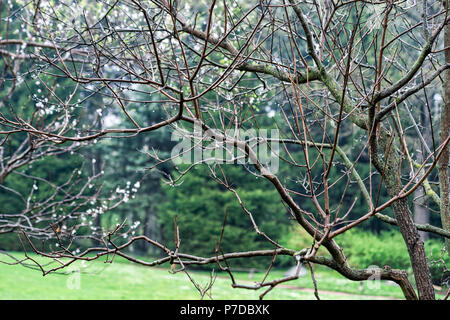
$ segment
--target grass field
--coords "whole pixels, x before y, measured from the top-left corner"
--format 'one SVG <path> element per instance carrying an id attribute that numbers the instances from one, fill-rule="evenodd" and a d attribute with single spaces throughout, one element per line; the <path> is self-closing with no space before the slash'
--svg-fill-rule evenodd
<path id="1" fill-rule="evenodd" d="M 104 263 L 104 259 L 86 263 L 78 262 L 58 274 L 50 274 L 43 277 L 40 270 L 36 270 L 20 265 L 8 265 L 0 262 L 0 299 L 104 299 L 124 299 L 133 300 L 148 299 L 152 300 L 161 299 L 169 300 L 188 299 L 199 299 L 200 297 L 194 286 L 189 280 L 186 274 L 180 273 L 172 274 L 165 268 L 149 268 L 116 259 L 113 263 Z M 335 272 L 325 269 L 318 268 L 315 272 L 319 290 L 319 295 L 323 299 L 403 299 L 400 288 L 396 285 L 380 281 L 378 289 L 375 283 L 365 282 L 361 292 L 360 283 L 347 280 Z M 313 283 L 308 273 L 299 279 L 289 282 L 285 286 L 275 287 L 264 299 L 315 299 L 313 292 Z M 218 273 L 212 291 L 212 297 L 219 300 L 238 299 L 258 299 L 259 295 L 263 293 L 263 289 L 258 291 L 232 288 L 230 280 L 225 273 Z M 236 278 L 242 283 L 250 284 L 263 278 L 264 273 L 255 273 L 252 279 L 249 279 L 249 273 L 235 273 Z M 209 272 L 193 271 L 189 274 L 201 285 L 207 284 L 209 279 Z M 275 270 L 269 278 L 277 278 L 283 276 L 283 271 Z M 14 261 L 7 256 L 0 254 L 0 260 L 4 262 Z M 48 260 L 32 256 L 40 262 L 48 264 Z M 46 268 L 56 266 L 56 262 L 51 262 Z M 21 253 L 14 256 L 20 257 Z"/>

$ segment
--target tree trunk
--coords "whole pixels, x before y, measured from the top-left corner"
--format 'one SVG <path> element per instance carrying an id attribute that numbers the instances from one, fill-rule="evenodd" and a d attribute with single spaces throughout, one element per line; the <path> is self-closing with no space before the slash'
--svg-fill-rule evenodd
<path id="1" fill-rule="evenodd" d="M 449 161 L 449 145 L 443 151 L 437 165 L 438 169 L 440 192 L 440 212 L 442 227 L 446 230 L 450 230 L 449 185 L 449 175 L 448 171 Z M 449 108 L 450 102 L 450 69 L 445 72 L 444 93 L 441 115 L 440 126 L 440 144 L 447 139 L 450 133 L 450 112 Z M 445 57 L 446 63 L 450 63 L 450 27 L 448 23 L 445 27 L 444 41 L 445 53 Z M 448 255 L 450 256 L 450 239 L 446 238 L 445 242 L 446 250 Z"/>
<path id="2" fill-rule="evenodd" d="M 409 253 L 410 259 L 414 274 L 416 285 L 420 300 L 435 300 L 435 294 L 431 279 L 431 274 L 429 268 L 423 243 L 411 217 L 411 213 L 408 207 L 407 199 L 402 199 L 395 202 L 392 207 L 400 229 Z"/>
<path id="3" fill-rule="evenodd" d="M 395 218 L 398 222 L 398 226 L 405 242 L 409 255 L 420 300 L 435 300 L 435 294 L 423 242 L 415 225 L 409 208 L 407 198 L 396 200 L 392 205 Z M 393 146 L 389 146 L 387 134 L 381 134 L 379 141 L 380 151 L 387 155 L 386 164 L 383 159 L 378 156 L 375 149 L 372 150 L 374 164 L 379 172 L 382 173 L 387 191 L 390 197 L 396 197 L 400 192 L 402 188 L 400 177 L 401 162 L 400 157 Z"/>

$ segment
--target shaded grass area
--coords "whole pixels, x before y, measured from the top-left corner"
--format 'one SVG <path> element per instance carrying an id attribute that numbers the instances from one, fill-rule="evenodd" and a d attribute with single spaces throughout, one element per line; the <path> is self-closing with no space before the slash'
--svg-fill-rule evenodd
<path id="1" fill-rule="evenodd" d="M 117 257 L 113 263 L 105 263 L 105 257 L 94 261 L 85 263 L 77 262 L 58 273 L 53 273 L 43 277 L 41 271 L 20 265 L 8 265 L 0 262 L 0 299 L 106 299 L 118 299 L 137 300 L 144 299 L 157 300 L 200 299 L 200 295 L 185 273 L 170 273 L 168 268 L 150 268 L 131 263 Z M 315 274 L 319 289 L 319 294 L 322 299 L 372 299 L 384 297 L 388 299 L 403 298 L 400 287 L 382 281 L 378 283 L 372 282 L 364 282 L 362 289 L 360 283 L 347 280 L 332 270 L 321 268 L 315 268 Z M 313 292 L 313 283 L 308 271 L 304 276 L 274 289 L 264 298 L 282 300 L 305 299 L 315 299 Z M 219 300 L 238 299 L 244 300 L 251 299 L 258 299 L 265 289 L 255 290 L 235 289 L 231 287 L 231 281 L 226 273 L 218 272 L 212 291 L 212 297 Z M 242 283 L 249 284 L 263 279 L 265 273 L 254 273 L 250 280 L 248 272 L 235 272 L 235 277 Z M 210 274 L 204 271 L 190 271 L 191 277 L 201 285 L 208 285 Z M 46 269 L 55 268 L 58 264 L 34 255 L 29 256 L 46 265 Z M 268 280 L 282 277 L 285 271 L 275 270 L 269 275 Z M 10 257 L 0 254 L 0 260 L 6 262 L 14 262 Z M 23 257 L 23 253 L 15 253 L 15 257 Z M 33 265 L 30 260 L 25 263 Z"/>

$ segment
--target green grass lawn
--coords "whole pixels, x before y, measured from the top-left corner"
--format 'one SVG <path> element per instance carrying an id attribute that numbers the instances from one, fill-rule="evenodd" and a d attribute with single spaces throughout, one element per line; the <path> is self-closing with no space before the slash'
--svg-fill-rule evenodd
<path id="1" fill-rule="evenodd" d="M 150 268 L 131 263 L 118 259 L 112 263 L 104 263 L 105 258 L 86 263 L 78 262 L 58 274 L 50 274 L 44 277 L 40 270 L 35 270 L 19 265 L 11 266 L 0 262 L 0 299 L 128 299 L 132 300 L 143 299 L 165 299 L 169 300 L 184 299 L 200 299 L 199 294 L 185 273 L 172 274 L 165 268 Z M 373 299 L 377 296 L 382 296 L 388 299 L 403 298 L 400 287 L 382 281 L 377 289 L 366 282 L 361 292 L 360 283 L 347 280 L 335 272 L 327 269 L 317 268 L 316 275 L 320 297 L 324 299 Z M 313 285 L 311 278 L 308 274 L 283 286 L 275 287 L 264 299 L 315 299 L 312 289 Z M 235 289 L 231 287 L 231 282 L 226 273 L 218 273 L 212 292 L 212 298 L 217 299 L 257 299 L 264 289 L 258 290 Z M 250 284 L 254 281 L 259 281 L 264 277 L 264 273 L 255 273 L 252 279 L 248 279 L 250 274 L 241 272 L 234 275 L 241 283 Z M 208 283 L 210 273 L 202 271 L 193 271 L 189 274 L 200 284 L 204 285 Z M 268 277 L 272 279 L 282 277 L 284 271 L 276 270 Z M 0 261 L 13 262 L 10 258 L 0 253 Z M 30 255 L 43 263 L 49 261 Z M 57 262 L 52 262 L 46 268 L 55 267 Z M 24 254 L 14 254 L 18 257 Z"/>

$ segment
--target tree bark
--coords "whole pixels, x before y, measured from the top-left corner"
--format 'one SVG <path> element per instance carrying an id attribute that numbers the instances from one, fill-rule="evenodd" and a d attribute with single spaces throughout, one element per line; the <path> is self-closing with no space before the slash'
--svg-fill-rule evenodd
<path id="1" fill-rule="evenodd" d="M 392 205 L 394 215 L 408 251 L 420 300 L 435 300 L 435 295 L 434 288 L 432 283 L 430 270 L 428 264 L 423 242 L 415 225 L 409 208 L 407 198 L 396 200 Z M 373 162 L 377 169 L 382 174 L 386 187 L 387 191 L 390 197 L 395 197 L 400 193 L 402 186 L 400 178 L 401 166 L 401 158 L 395 150 L 395 146 L 390 146 L 389 139 L 385 132 L 382 132 L 377 144 L 371 147 Z M 386 160 L 382 159 L 377 151 L 378 146 L 381 152 L 388 156 Z"/>
<path id="2" fill-rule="evenodd" d="M 449 185 L 449 175 L 448 171 L 449 161 L 449 148 L 448 145 L 443 151 L 437 165 L 438 169 L 440 192 L 440 212 L 442 227 L 446 230 L 450 230 Z M 444 87 L 444 95 L 441 113 L 440 128 L 440 141 L 441 143 L 447 139 L 450 133 L 450 77 L 450 70 L 447 70 L 445 74 Z M 444 47 L 448 49 L 445 50 L 445 57 L 446 63 L 450 63 L 450 26 L 447 24 L 444 31 Z M 445 239 L 445 245 L 447 253 L 450 257 L 450 239 Z"/>
<path id="3" fill-rule="evenodd" d="M 424 245 L 411 217 L 411 213 L 408 207 L 407 199 L 401 199 L 393 204 L 393 210 L 406 245 L 408 250 L 418 292 L 419 298 L 421 300 L 435 300 L 435 293 L 431 279 L 431 275 L 428 264 L 424 247 Z"/>

